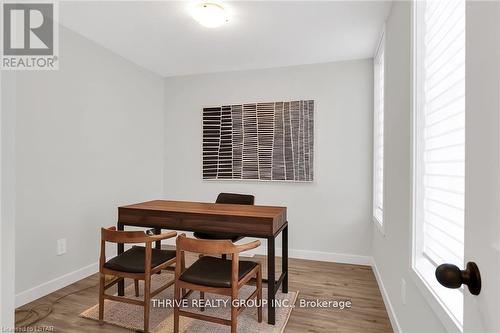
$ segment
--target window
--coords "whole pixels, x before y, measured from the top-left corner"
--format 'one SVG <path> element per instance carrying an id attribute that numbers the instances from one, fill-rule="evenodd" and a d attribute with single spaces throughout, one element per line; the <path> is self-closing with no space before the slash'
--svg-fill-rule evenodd
<path id="1" fill-rule="evenodd" d="M 414 131 L 414 222 L 413 267 L 418 276 L 430 293 L 457 327 L 461 328 L 463 319 L 463 300 L 462 289 L 447 289 L 438 284 L 434 275 L 435 268 L 442 263 L 451 263 L 463 268 L 464 262 L 464 178 L 465 138 L 465 0 L 448 0 L 444 1 L 415 1 L 414 52 L 414 100 L 415 104 Z"/>
<path id="2" fill-rule="evenodd" d="M 383 224 L 383 190 L 384 168 L 384 49 L 385 45 L 383 33 L 374 58 L 374 151 L 373 192 L 373 215 L 375 221 L 380 228 Z"/>

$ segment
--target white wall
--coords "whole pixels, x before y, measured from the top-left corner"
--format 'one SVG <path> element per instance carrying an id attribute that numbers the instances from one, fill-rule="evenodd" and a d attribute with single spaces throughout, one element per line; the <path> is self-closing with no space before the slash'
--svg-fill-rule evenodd
<path id="1" fill-rule="evenodd" d="M 384 212 L 385 238 L 374 225 L 373 256 L 385 290 L 396 316 L 401 332 L 444 332 L 444 328 L 413 282 L 410 275 L 411 223 L 411 116 L 412 109 L 411 92 L 411 2 L 394 2 L 386 26 L 386 44 L 385 108 L 384 193 Z M 401 296 L 401 281 L 403 277 L 406 281 L 407 304 L 403 304 Z"/>
<path id="2" fill-rule="evenodd" d="M 60 28 L 60 71 L 17 72 L 17 117 L 16 150 L 17 177 L 16 244 L 16 288 L 18 306 L 40 292 L 50 292 L 52 287 L 95 270 L 98 257 L 100 227 L 116 224 L 117 206 L 161 197 L 163 184 L 163 78 L 143 69 L 65 28 Z M 56 256 L 56 240 L 67 237 L 67 255 Z M 79 270 L 73 275 L 64 275 Z"/>
<path id="3" fill-rule="evenodd" d="M 1 82 L 1 113 L 0 122 L 1 140 L 0 149 L 1 153 L 0 174 L 1 183 L 0 196 L 0 280 L 0 328 L 14 328 L 14 295 L 15 275 L 14 271 L 15 267 L 15 245 L 14 245 L 15 233 L 15 142 L 15 76 L 14 72 L 0 72 Z"/>
<path id="4" fill-rule="evenodd" d="M 288 212 L 291 256 L 302 250 L 316 258 L 343 260 L 347 258 L 330 254 L 349 254 L 348 260 L 365 260 L 354 255 L 367 256 L 371 255 L 371 224 L 372 124 L 373 68 L 372 59 L 248 71 L 166 78 L 165 83 L 166 132 L 165 137 L 165 198 L 176 199 L 214 201 L 218 192 L 229 192 L 250 193 L 256 195 L 256 204 L 288 206 Z M 201 172 L 202 158 L 202 107 L 230 103 L 297 100 L 298 99 L 315 99 L 315 183 L 246 182 L 240 181 L 203 181 Z M 326 253 L 308 252 L 317 251 Z"/>

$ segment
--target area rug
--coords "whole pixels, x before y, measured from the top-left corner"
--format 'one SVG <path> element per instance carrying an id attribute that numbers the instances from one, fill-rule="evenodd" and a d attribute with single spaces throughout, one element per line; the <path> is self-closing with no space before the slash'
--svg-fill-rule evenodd
<path id="1" fill-rule="evenodd" d="M 263 306 L 263 323 L 257 323 L 257 307 L 250 307 L 244 310 L 238 317 L 238 333 L 282 333 L 288 321 L 299 292 L 290 292 L 286 294 L 278 292 L 276 296 L 277 303 L 276 312 L 276 325 L 267 325 L 267 305 Z M 143 307 L 109 300 L 105 300 L 105 314 L 104 319 L 105 323 L 137 331 L 143 330 Z M 153 297 L 150 318 L 150 329 L 152 333 L 163 332 L 173 332 L 173 308 L 171 304 L 173 297 L 173 286 Z M 194 333 L 198 332 L 209 333 L 221 333 L 230 332 L 230 327 L 222 325 L 180 316 L 180 332 Z M 227 297 L 205 293 L 207 305 L 212 304 L 212 308 L 208 306 L 202 314 L 230 319 L 230 304 Z M 152 280 L 152 291 L 167 281 L 173 278 L 172 274 L 167 273 L 159 275 L 153 275 Z M 188 298 L 188 306 L 182 310 L 201 313 L 195 302 L 199 299 L 199 292 L 193 292 Z M 81 317 L 98 321 L 98 304 L 80 314 Z M 255 286 L 244 286 L 239 293 L 239 299 L 244 300 L 254 291 Z M 125 295 L 130 298 L 134 298 L 134 288 L 133 284 L 125 289 Z M 136 299 L 143 299 L 143 285 L 141 280 L 140 289 L 140 296 Z M 267 289 L 263 287 L 263 298 L 266 299 Z M 223 304 L 226 299 L 226 305 Z"/>

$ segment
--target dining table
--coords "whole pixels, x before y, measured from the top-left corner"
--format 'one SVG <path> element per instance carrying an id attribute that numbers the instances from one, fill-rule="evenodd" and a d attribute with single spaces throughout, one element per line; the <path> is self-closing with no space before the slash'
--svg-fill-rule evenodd
<path id="1" fill-rule="evenodd" d="M 125 226 L 152 228 L 157 235 L 164 229 L 192 232 L 200 232 L 233 235 L 238 235 L 266 240 L 267 258 L 267 289 L 268 323 L 274 325 L 276 321 L 276 294 L 281 286 L 282 293 L 288 293 L 288 231 L 287 208 L 279 206 L 249 205 L 226 204 L 184 201 L 162 200 L 144 202 L 118 207 L 118 215 L 117 230 L 125 230 Z M 276 279 L 276 240 L 280 233 L 282 238 L 281 255 L 281 275 Z M 124 296 L 124 281 L 120 281 L 118 285 L 118 292 L 119 296 Z M 124 252 L 124 244 L 117 244 L 118 255 Z M 155 247 L 160 248 L 162 243 L 156 242 Z"/>

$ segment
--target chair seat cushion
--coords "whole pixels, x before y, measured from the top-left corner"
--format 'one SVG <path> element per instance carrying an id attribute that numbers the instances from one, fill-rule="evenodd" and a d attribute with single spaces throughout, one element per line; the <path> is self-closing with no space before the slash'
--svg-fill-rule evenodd
<path id="1" fill-rule="evenodd" d="M 145 247 L 141 246 L 133 246 L 132 248 L 113 258 L 104 264 L 104 267 L 112 270 L 133 273 L 145 273 Z M 152 251 L 151 267 L 153 268 L 166 262 L 176 257 L 176 251 L 170 250 L 162 250 L 153 248 Z"/>
<path id="2" fill-rule="evenodd" d="M 193 236 L 199 239 L 218 240 L 230 240 L 233 242 L 235 242 L 245 237 L 241 236 L 235 235 L 222 234 L 214 233 L 194 232 Z"/>
<path id="3" fill-rule="evenodd" d="M 231 279 L 232 261 L 214 257 L 207 256 L 203 256 L 183 272 L 180 277 L 180 280 L 190 283 L 200 285 L 219 288 L 231 287 Z M 239 270 L 238 279 L 240 280 L 254 268 L 258 264 L 251 261 L 239 261 Z"/>

